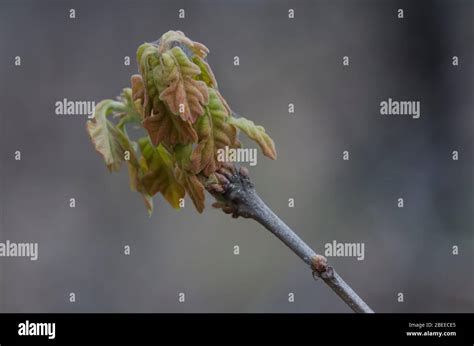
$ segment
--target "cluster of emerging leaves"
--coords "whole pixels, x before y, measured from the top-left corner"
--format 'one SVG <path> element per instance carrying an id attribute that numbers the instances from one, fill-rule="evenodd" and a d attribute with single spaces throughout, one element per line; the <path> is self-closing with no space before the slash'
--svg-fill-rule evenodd
<path id="1" fill-rule="evenodd" d="M 265 129 L 242 117 L 235 118 L 226 102 L 217 89 L 217 83 L 210 67 L 205 60 L 208 50 L 204 45 L 189 39 L 181 31 L 168 31 L 156 43 L 144 43 L 138 48 L 137 57 L 140 73 L 131 77 L 132 87 L 124 89 L 118 100 L 103 100 L 96 106 L 94 119 L 87 122 L 87 130 L 96 149 L 103 157 L 106 164 L 110 171 L 118 171 L 124 161 L 128 166 L 131 188 L 142 194 L 149 214 L 153 209 L 153 196 L 159 191 L 174 208 L 179 208 L 180 200 L 188 193 L 199 213 L 204 209 L 205 191 L 207 184 L 214 184 L 217 180 L 214 173 L 223 163 L 217 161 L 217 149 L 236 148 L 241 146 L 238 140 L 238 130 L 242 131 L 259 144 L 264 154 L 273 159 L 277 158 L 273 140 L 266 134 Z M 143 127 L 148 134 L 134 142 L 127 133 L 126 125 Z"/>

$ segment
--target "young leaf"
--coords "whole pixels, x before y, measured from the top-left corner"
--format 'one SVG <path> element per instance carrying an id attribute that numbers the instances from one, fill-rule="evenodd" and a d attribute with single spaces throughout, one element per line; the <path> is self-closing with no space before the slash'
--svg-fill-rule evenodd
<path id="1" fill-rule="evenodd" d="M 131 141 L 128 136 L 126 132 L 125 128 L 118 130 L 118 138 L 124 152 L 124 158 L 127 153 L 128 155 L 128 160 L 123 160 L 128 164 L 128 168 L 130 181 L 130 186 L 132 191 L 140 191 L 139 183 L 141 178 L 141 173 L 142 173 L 139 161 L 135 150 L 136 142 Z"/>
<path id="2" fill-rule="evenodd" d="M 153 199 L 152 196 L 151 196 L 147 194 L 142 194 L 142 195 L 149 218 L 152 214 L 154 209 Z"/>
<path id="3" fill-rule="evenodd" d="M 140 138 L 138 142 L 147 167 L 142 178 L 143 187 L 148 194 L 152 196 L 160 191 L 165 198 L 174 208 L 179 209 L 179 199 L 184 197 L 185 193 L 184 188 L 179 184 L 174 175 L 174 163 L 172 157 L 165 148 L 161 145 L 155 148 L 147 137 Z"/>
<path id="4" fill-rule="evenodd" d="M 229 114 L 217 94 L 213 89 L 209 89 L 209 103 L 206 107 L 204 116 L 200 117 L 194 126 L 199 136 L 199 141 L 191 156 L 192 167 L 195 174 L 202 172 L 206 176 L 208 176 L 217 170 L 220 165 L 216 158 L 218 149 L 225 149 L 225 147 L 234 148 L 240 145 L 237 139 L 237 132 L 235 127 L 226 122 Z"/>
<path id="5" fill-rule="evenodd" d="M 124 150 L 129 152 L 129 160 L 124 160 L 127 162 L 130 184 L 131 190 L 139 192 L 142 196 L 149 216 L 151 216 L 153 209 L 153 201 L 152 197 L 146 190 L 144 186 L 142 181 L 144 173 L 148 168 L 145 161 L 142 156 L 140 161 L 137 156 L 136 149 L 137 143 L 130 140 L 126 132 L 125 128 L 119 130 L 119 138 L 121 143 Z"/>
<path id="6" fill-rule="evenodd" d="M 134 100 L 132 94 L 132 89 L 128 88 L 124 88 L 121 95 L 121 100 L 123 104 L 124 112 L 118 115 L 121 117 L 117 127 L 123 131 L 124 126 L 129 123 L 136 124 L 140 124 L 142 120 L 143 116 L 143 109 L 141 99 Z"/>
<path id="7" fill-rule="evenodd" d="M 177 144 L 174 148 L 174 155 L 176 163 L 182 170 L 192 171 L 191 161 L 191 157 L 193 150 L 193 145 L 191 144 Z"/>
<path id="8" fill-rule="evenodd" d="M 175 174 L 177 179 L 184 188 L 189 195 L 198 212 L 201 213 L 203 212 L 205 205 L 205 190 L 204 186 L 197 176 L 193 174 L 178 167 L 175 167 Z"/>
<path id="9" fill-rule="evenodd" d="M 169 51 L 163 53 L 160 57 L 160 64 L 153 71 L 153 76 L 157 87 L 160 93 L 159 97 L 167 106 L 173 114 L 180 116 L 183 121 L 189 121 L 193 124 L 204 112 L 203 106 L 207 105 L 209 96 L 206 84 L 202 81 L 195 80 L 194 78 L 201 73 L 201 69 L 189 59 L 180 47 L 174 47 Z"/>
<path id="10" fill-rule="evenodd" d="M 194 56 L 192 60 L 199 67 L 201 72 L 197 78 L 205 82 L 207 86 L 213 88 L 217 88 L 217 82 L 213 73 L 209 65 L 205 60 L 205 59 L 198 56 Z"/>
<path id="11" fill-rule="evenodd" d="M 143 126 L 147 131 L 154 146 L 158 146 L 162 141 L 166 144 L 173 145 L 180 143 L 184 144 L 193 143 L 198 141 L 198 135 L 189 122 L 182 120 L 169 112 L 160 100 L 159 103 L 155 105 L 153 113 L 143 121 Z"/>
<path id="12" fill-rule="evenodd" d="M 143 101 L 144 98 L 145 88 L 142 76 L 138 74 L 132 75 L 131 82 L 132 89 L 131 87 L 132 93 L 132 97 L 133 101 L 139 100 L 140 99 Z"/>
<path id="13" fill-rule="evenodd" d="M 277 155 L 274 143 L 270 137 L 265 131 L 264 127 L 255 124 L 254 122 L 243 117 L 236 118 L 232 117 L 227 118 L 227 122 L 235 126 L 248 135 L 252 139 L 258 143 L 261 148 L 264 155 L 270 158 L 275 160 Z"/>
<path id="14" fill-rule="evenodd" d="M 139 65 L 139 69 L 142 76 L 144 88 L 144 98 L 143 102 L 144 112 L 144 117 L 150 116 L 154 102 L 155 98 L 158 99 L 158 91 L 153 78 L 153 69 L 159 65 L 159 57 L 157 47 L 149 43 L 145 43 L 140 46 L 137 51 L 137 60 Z M 133 87 L 133 81 L 132 84 Z"/>
<path id="15" fill-rule="evenodd" d="M 123 104 L 112 100 L 103 100 L 95 108 L 94 118 L 86 123 L 86 128 L 88 133 L 95 148 L 102 156 L 107 166 L 110 171 L 119 171 L 124 155 L 124 150 L 121 144 L 119 131 L 112 122 L 110 122 L 106 117 L 115 111 L 123 112 Z"/>
<path id="16" fill-rule="evenodd" d="M 203 58 L 209 53 L 209 49 L 203 44 L 192 40 L 185 36 L 183 32 L 179 31 L 169 31 L 163 34 L 159 42 L 159 52 L 161 53 L 172 48 L 177 43 L 184 46 L 196 55 Z"/>

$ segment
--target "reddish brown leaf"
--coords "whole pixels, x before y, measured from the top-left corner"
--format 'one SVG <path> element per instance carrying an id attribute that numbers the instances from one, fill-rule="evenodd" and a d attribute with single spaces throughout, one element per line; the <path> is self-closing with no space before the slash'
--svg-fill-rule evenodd
<path id="1" fill-rule="evenodd" d="M 198 135 L 190 123 L 182 120 L 169 113 L 161 102 L 159 104 L 155 104 L 155 106 L 157 113 L 152 112 L 151 116 L 146 118 L 143 122 L 143 125 L 147 131 L 154 146 L 158 146 L 162 141 L 170 145 L 174 145 L 178 143 L 184 144 L 193 143 L 198 141 Z"/>

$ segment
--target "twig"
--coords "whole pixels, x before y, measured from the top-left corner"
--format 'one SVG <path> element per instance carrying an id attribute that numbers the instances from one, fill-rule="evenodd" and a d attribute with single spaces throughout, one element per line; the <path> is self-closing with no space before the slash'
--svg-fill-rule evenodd
<path id="1" fill-rule="evenodd" d="M 290 228 L 270 209 L 256 193 L 254 185 L 249 178 L 247 170 L 242 166 L 239 171 L 232 166 L 227 166 L 220 169 L 216 175 L 221 183 L 207 186 L 208 191 L 215 196 L 218 201 L 214 206 L 222 208 L 224 212 L 231 214 L 235 218 L 240 216 L 246 218 L 252 218 L 261 224 L 276 236 L 305 262 L 313 271 L 313 275 L 321 278 L 327 285 L 333 289 L 338 296 L 356 312 L 361 313 L 373 313 L 373 311 L 341 277 L 337 273 L 332 267 L 328 265 L 327 260 L 324 256 L 319 255 L 313 250 Z"/>

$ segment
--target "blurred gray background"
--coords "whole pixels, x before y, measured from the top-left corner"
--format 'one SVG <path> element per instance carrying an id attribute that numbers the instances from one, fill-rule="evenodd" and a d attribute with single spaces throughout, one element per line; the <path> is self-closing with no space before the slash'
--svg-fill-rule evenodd
<path id="1" fill-rule="evenodd" d="M 210 47 L 209 59 L 223 95 L 233 109 L 265 127 L 277 144 L 278 159 L 272 162 L 259 153 L 258 165 L 250 170 L 262 198 L 316 251 L 323 252 L 325 242 L 365 242 L 365 260 L 330 258 L 331 263 L 355 290 L 378 312 L 474 312 L 473 242 L 474 25 L 474 1 L 425 2 L 366 1 L 0 1 L 1 150 L 0 241 L 39 242 L 39 260 L 0 258 L 0 312 L 350 312 L 349 308 L 321 281 L 315 283 L 303 262 L 260 225 L 250 220 L 235 220 L 209 206 L 200 216 L 188 200 L 185 210 L 175 211 L 159 197 L 155 198 L 155 213 L 149 219 L 139 195 L 129 189 L 126 169 L 111 175 L 87 138 L 84 116 L 57 116 L 53 104 L 61 99 L 98 101 L 118 95 L 136 69 L 135 50 L 143 41 L 154 41 L 170 29 L 178 30 Z M 380 116 L 379 104 L 390 97 L 396 100 L 421 100 L 421 120 Z M 341 66 L 343 55 L 350 56 L 350 68 Z M 178 304 L 178 292 L 186 292 L 186 303 Z M 460 161 L 451 161 L 451 151 L 459 150 Z M 405 198 L 405 209 L 396 208 L 397 198 Z M 179 8 L 186 9 L 186 20 L 177 19 Z M 404 8 L 405 19 L 397 20 L 396 9 Z M 350 150 L 350 161 L 342 161 L 342 150 Z M 13 160 L 15 149 L 22 151 L 22 161 Z M 451 56 L 459 56 L 460 66 L 452 67 Z M 16 55 L 22 56 L 22 67 L 13 66 Z M 131 256 L 123 255 L 123 245 L 131 245 Z M 397 303 L 397 292 L 404 292 L 405 303 Z M 288 115 L 288 103 L 295 103 L 295 114 Z M 68 302 L 69 292 L 76 292 L 77 302 Z M 76 9 L 76 20 L 68 19 L 69 9 Z M 451 255 L 452 245 L 459 245 L 459 256 Z M 288 8 L 295 9 L 295 19 L 288 20 Z M 233 256 L 233 245 L 240 245 L 240 256 Z M 123 58 L 130 55 L 132 66 L 124 66 Z M 295 198 L 295 209 L 288 208 L 288 198 Z M 295 303 L 288 303 L 288 292 L 295 293 Z M 240 67 L 232 66 L 235 55 L 240 56 Z M 77 199 L 77 207 L 69 208 L 70 197 Z"/>

